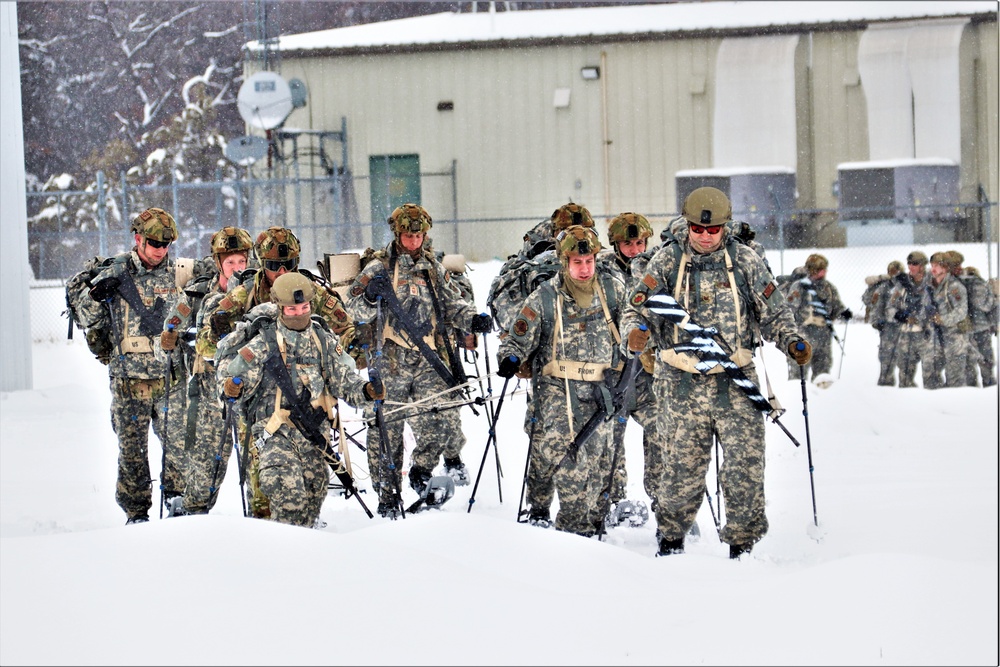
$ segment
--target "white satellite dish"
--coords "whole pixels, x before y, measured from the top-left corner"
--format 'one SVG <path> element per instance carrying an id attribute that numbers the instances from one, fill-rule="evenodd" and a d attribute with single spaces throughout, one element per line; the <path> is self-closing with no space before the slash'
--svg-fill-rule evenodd
<path id="1" fill-rule="evenodd" d="M 249 166 L 262 159 L 267 155 L 268 149 L 268 142 L 264 138 L 253 136 L 241 136 L 227 143 L 223 154 L 232 162 L 241 166 Z"/>
<path id="2" fill-rule="evenodd" d="M 292 94 L 288 83 L 277 73 L 265 71 L 256 73 L 247 79 L 240 88 L 237 99 L 238 111 L 246 123 L 259 129 L 268 130 L 279 127 L 293 110 Z"/>

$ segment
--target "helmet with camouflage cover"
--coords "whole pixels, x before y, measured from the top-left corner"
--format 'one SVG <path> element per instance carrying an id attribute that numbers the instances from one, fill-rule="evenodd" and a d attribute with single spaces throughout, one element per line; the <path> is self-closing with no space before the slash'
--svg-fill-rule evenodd
<path id="1" fill-rule="evenodd" d="M 964 261 L 964 256 L 956 250 L 950 250 L 943 253 L 946 265 L 954 272 L 956 269 L 960 269 L 962 264 Z"/>
<path id="2" fill-rule="evenodd" d="M 248 232 L 237 227 L 227 226 L 213 234 L 210 241 L 210 247 L 212 255 L 216 257 L 217 261 L 223 255 L 236 252 L 241 252 L 248 253 L 253 247 L 253 242 Z"/>
<path id="3" fill-rule="evenodd" d="M 592 227 L 586 227 L 582 225 L 571 225 L 559 233 L 556 238 L 558 253 L 560 259 L 565 261 L 570 255 L 581 255 L 596 254 L 603 248 L 596 232 Z"/>
<path id="4" fill-rule="evenodd" d="M 928 261 L 927 255 L 920 251 L 915 250 L 909 253 L 907 257 L 907 263 L 917 265 L 926 265 Z"/>
<path id="5" fill-rule="evenodd" d="M 619 214 L 608 223 L 608 237 L 611 244 L 623 241 L 628 241 L 634 239 L 645 239 L 652 236 L 652 228 L 648 220 L 640 214 L 629 212 Z"/>
<path id="6" fill-rule="evenodd" d="M 893 260 L 888 264 L 887 268 L 887 272 L 890 276 L 894 276 L 904 271 L 903 263 L 897 260 Z"/>
<path id="7" fill-rule="evenodd" d="M 132 222 L 130 229 L 132 233 L 141 235 L 147 239 L 151 239 L 160 242 L 171 242 L 177 240 L 178 232 L 175 220 L 171 215 L 161 208 L 150 208 L 141 212 Z"/>
<path id="8" fill-rule="evenodd" d="M 804 265 L 806 269 L 810 274 L 814 274 L 828 267 L 828 260 L 822 255 L 814 253 L 809 255 L 806 260 Z"/>
<path id="9" fill-rule="evenodd" d="M 555 235 L 571 226 L 576 225 L 590 228 L 594 227 L 594 221 L 591 215 L 587 209 L 581 205 L 573 203 L 568 203 L 556 209 L 551 216 L 551 220 L 553 224 L 553 234 Z"/>
<path id="10" fill-rule="evenodd" d="M 426 233 L 432 228 L 432 218 L 423 207 L 413 203 L 407 203 L 394 209 L 388 219 L 388 223 L 393 231 L 397 238 L 403 233 Z"/>
<path id="11" fill-rule="evenodd" d="M 271 288 L 270 295 L 273 302 L 279 306 L 292 306 L 311 301 L 315 294 L 315 287 L 312 281 L 298 271 L 283 274 L 277 278 Z"/>
<path id="12" fill-rule="evenodd" d="M 730 200 L 721 190 L 711 187 L 700 187 L 691 192 L 684 201 L 682 215 L 688 222 L 706 226 L 713 225 L 724 225 L 732 220 L 732 206 Z"/>
<path id="13" fill-rule="evenodd" d="M 259 234 L 254 245 L 255 254 L 262 265 L 268 260 L 284 261 L 289 260 L 297 260 L 300 252 L 300 245 L 297 238 L 290 229 L 276 226 L 272 226 Z"/>

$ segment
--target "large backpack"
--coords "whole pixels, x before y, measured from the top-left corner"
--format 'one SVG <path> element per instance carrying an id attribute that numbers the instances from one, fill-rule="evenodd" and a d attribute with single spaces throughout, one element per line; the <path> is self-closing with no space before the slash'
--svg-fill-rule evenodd
<path id="1" fill-rule="evenodd" d="M 495 321 L 502 332 L 507 332 L 526 297 L 530 294 L 541 284 L 559 272 L 561 264 L 553 251 L 549 250 L 533 257 L 522 254 L 509 256 L 498 275 L 493 279 L 486 302 Z"/>
<path id="2" fill-rule="evenodd" d="M 71 277 L 66 283 L 65 292 L 66 310 L 61 314 L 69 317 L 67 339 L 72 340 L 74 324 L 84 332 L 89 349 L 99 360 L 106 363 L 113 349 L 113 343 L 109 315 L 105 306 L 91 298 L 90 291 L 93 286 L 92 282 L 96 276 L 114 262 L 114 257 L 107 258 L 96 256 L 85 262 L 82 270 Z"/>

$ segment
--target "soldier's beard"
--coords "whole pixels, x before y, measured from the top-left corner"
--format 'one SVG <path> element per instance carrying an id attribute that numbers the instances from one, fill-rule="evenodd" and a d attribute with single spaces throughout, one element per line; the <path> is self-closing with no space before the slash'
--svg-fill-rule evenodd
<path id="1" fill-rule="evenodd" d="M 578 280 L 571 277 L 567 271 L 563 273 L 565 289 L 573 298 L 576 303 L 582 308 L 590 308 L 593 300 L 596 280 L 596 273 L 592 275 L 586 280 Z"/>
<path id="2" fill-rule="evenodd" d="M 298 331 L 304 331 L 309 326 L 311 319 L 311 314 L 307 313 L 302 315 L 290 316 L 282 314 L 280 317 L 282 323 L 291 330 Z"/>

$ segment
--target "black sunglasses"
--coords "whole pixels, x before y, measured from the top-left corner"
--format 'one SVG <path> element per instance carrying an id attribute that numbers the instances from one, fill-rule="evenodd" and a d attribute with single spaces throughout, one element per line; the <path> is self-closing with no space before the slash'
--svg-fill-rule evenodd
<path id="1" fill-rule="evenodd" d="M 298 259 L 290 259 L 288 260 L 265 260 L 264 265 L 266 270 L 276 272 L 284 268 L 288 271 L 293 271 L 296 267 L 298 263 Z"/>
<path id="2" fill-rule="evenodd" d="M 146 238 L 146 243 L 154 248 L 161 249 L 167 248 L 170 244 L 170 241 L 160 241 L 150 238 Z"/>

